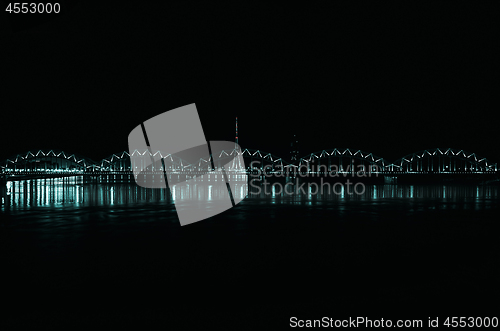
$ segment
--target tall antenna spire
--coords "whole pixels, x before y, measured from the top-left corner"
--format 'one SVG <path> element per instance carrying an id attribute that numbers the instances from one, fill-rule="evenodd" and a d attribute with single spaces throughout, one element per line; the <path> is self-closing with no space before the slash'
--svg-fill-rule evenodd
<path id="1" fill-rule="evenodd" d="M 236 135 L 235 139 L 236 138 L 235 142 L 238 146 L 239 145 L 238 138 L 238 121 L 236 116 Z"/>

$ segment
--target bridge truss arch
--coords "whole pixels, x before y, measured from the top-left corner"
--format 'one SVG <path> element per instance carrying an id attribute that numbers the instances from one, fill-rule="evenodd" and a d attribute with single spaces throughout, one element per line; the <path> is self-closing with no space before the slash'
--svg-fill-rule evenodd
<path id="1" fill-rule="evenodd" d="M 187 161 L 175 155 L 168 154 L 164 155 L 160 152 L 152 153 L 148 150 L 142 151 L 134 150 L 131 157 L 130 153 L 126 151 L 115 153 L 101 160 L 98 166 L 101 171 L 109 171 L 113 172 L 122 171 L 131 171 L 140 169 L 144 169 L 150 165 L 152 160 L 159 161 L 161 157 L 168 171 L 208 171 L 213 170 L 212 163 L 212 155 L 195 160 Z M 279 157 L 270 153 L 259 150 L 234 148 L 219 150 L 213 158 L 214 162 L 213 166 L 218 169 L 225 165 L 228 171 L 245 171 L 266 170 L 271 172 L 276 171 L 284 171 L 290 164 Z M 244 165 L 240 163 L 241 158 L 235 156 L 242 156 L 244 161 Z M 152 170 L 158 170 L 163 169 L 159 166 Z M 157 161 L 155 165 L 160 165 Z"/>
<path id="2" fill-rule="evenodd" d="M 307 169 L 308 172 L 322 171 L 355 172 L 362 170 L 364 171 L 381 172 L 385 171 L 389 163 L 384 158 L 376 156 L 372 153 L 365 152 L 361 150 L 346 148 L 333 148 L 335 149 L 323 150 L 312 153 L 302 157 L 297 161 L 296 165 L 301 172 Z"/>
<path id="3" fill-rule="evenodd" d="M 235 171 L 240 171 L 244 170 L 249 171 L 256 171 L 281 172 L 285 170 L 289 163 L 275 155 L 265 151 L 246 148 L 247 149 L 232 148 L 234 149 L 221 150 L 215 158 L 217 164 L 213 164 L 216 168 L 229 163 L 228 170 Z M 242 156 L 244 163 L 244 165 L 240 163 L 240 158 L 235 156 Z"/>
<path id="4" fill-rule="evenodd" d="M 95 170 L 99 168 L 96 162 L 93 160 L 74 153 L 71 154 L 60 150 L 39 150 L 35 151 L 30 151 L 10 157 L 0 163 L 1 171 L 6 172 L 82 172 Z"/>
<path id="5" fill-rule="evenodd" d="M 463 150 L 449 148 L 445 149 L 436 148 L 423 150 L 409 154 L 397 160 L 387 167 L 390 171 L 413 173 L 455 173 L 468 172 L 472 173 L 497 172 L 497 164 L 491 162 L 485 158 L 479 157 L 474 153 L 470 153 Z"/>
<path id="6" fill-rule="evenodd" d="M 248 148 L 241 151 L 245 164 L 246 170 L 252 172 L 258 170 L 261 172 L 277 172 L 282 173 L 286 171 L 290 167 L 290 163 L 275 155 L 261 150 L 251 149 Z"/>
<path id="7" fill-rule="evenodd" d="M 141 169 L 151 168 L 151 170 L 163 170 L 163 164 L 169 170 L 174 171 L 206 169 L 206 165 L 209 164 L 210 157 L 205 159 L 201 158 L 194 162 L 187 161 L 175 155 L 162 153 L 161 151 L 151 152 L 148 150 L 134 150 L 131 154 L 127 151 L 112 154 L 100 161 L 99 165 L 100 171 L 131 171 Z"/>

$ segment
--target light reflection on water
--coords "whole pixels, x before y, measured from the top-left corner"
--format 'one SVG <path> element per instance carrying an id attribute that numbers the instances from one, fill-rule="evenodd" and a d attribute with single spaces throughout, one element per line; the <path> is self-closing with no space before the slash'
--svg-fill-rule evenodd
<path id="1" fill-rule="evenodd" d="M 2 209 L 27 209 L 31 207 L 56 206 L 109 206 L 133 203 L 162 202 L 170 204 L 181 202 L 188 199 L 200 200 L 208 202 L 222 198 L 229 198 L 227 189 L 222 189 L 217 185 L 201 186 L 195 185 L 174 185 L 171 192 L 167 189 L 153 189 L 141 187 L 133 183 L 84 183 L 82 176 L 62 178 L 40 179 L 7 182 L 7 185 L 0 189 L 1 205 Z M 234 193 L 236 197 L 242 196 L 246 191 L 246 185 L 236 184 Z"/>
<path id="2" fill-rule="evenodd" d="M 164 202 L 168 204 L 179 203 L 186 199 L 195 199 L 205 201 L 221 198 L 227 196 L 227 191 L 216 186 L 209 186 L 200 190 L 197 186 L 188 187 L 182 186 L 173 188 L 172 193 L 167 189 L 150 189 L 141 187 L 133 183 L 95 183 L 91 184 L 83 183 L 83 177 L 76 177 L 26 180 L 9 182 L 0 189 L 1 205 L 2 210 L 10 209 L 23 210 L 33 207 L 90 206 L 109 206 L 133 203 Z M 438 203 L 446 208 L 459 209 L 481 209 L 497 205 L 500 195 L 498 186 L 478 185 L 366 185 L 363 194 L 349 194 L 353 190 L 348 191 L 343 186 L 335 193 L 329 190 L 318 192 L 314 186 L 304 185 L 302 189 L 291 186 L 287 190 L 293 194 L 284 193 L 283 187 L 270 185 L 266 187 L 239 183 L 231 193 L 237 198 L 243 198 L 248 190 L 247 199 L 240 202 L 251 201 L 269 204 L 297 204 L 306 205 L 326 204 L 332 202 L 345 203 L 349 202 L 390 203 L 405 201 L 405 203 L 428 205 Z"/>

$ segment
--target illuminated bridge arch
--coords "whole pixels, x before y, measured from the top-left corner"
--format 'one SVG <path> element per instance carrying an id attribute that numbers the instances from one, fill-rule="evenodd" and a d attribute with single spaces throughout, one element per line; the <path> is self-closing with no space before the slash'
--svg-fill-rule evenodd
<path id="1" fill-rule="evenodd" d="M 130 159 L 130 154 L 126 151 L 121 152 L 113 154 L 103 159 L 99 163 L 99 167 L 101 171 L 132 171 Z"/>
<path id="2" fill-rule="evenodd" d="M 280 169 L 289 164 L 281 158 L 267 152 L 247 148 L 243 150 L 239 149 L 230 149 L 220 151 L 215 159 L 217 160 L 214 166 L 218 168 L 226 164 L 225 159 L 232 160 L 227 170 L 242 169 L 242 165 L 238 164 L 238 158 L 234 158 L 235 153 L 242 155 L 245 162 L 245 167 L 248 171 L 252 164 L 256 167 L 262 168 L 267 165 L 272 169 Z M 132 166 L 142 168 L 151 163 L 151 154 L 148 150 L 144 151 L 135 150 L 132 154 L 134 164 L 132 165 L 129 152 L 125 151 L 113 154 L 103 159 L 99 164 L 99 168 L 104 171 L 132 171 Z M 201 158 L 195 161 L 189 162 L 170 154 L 164 155 L 159 151 L 152 155 L 155 160 L 159 160 L 159 157 L 170 160 L 169 164 L 173 164 L 177 169 L 192 170 L 206 170 L 212 167 L 211 157 Z M 259 163 L 252 163 L 257 160 Z"/>
<path id="3" fill-rule="evenodd" d="M 260 150 L 249 149 L 245 149 L 241 152 L 245 161 L 245 166 L 247 170 L 251 170 L 256 168 L 261 170 L 265 168 L 272 171 L 276 171 L 283 170 L 290 166 L 290 163 L 277 156 L 267 152 Z"/>
<path id="4" fill-rule="evenodd" d="M 50 172 L 71 171 L 91 171 L 99 168 L 95 161 L 77 154 L 72 154 L 57 150 L 39 150 L 37 151 L 29 151 L 25 153 L 18 154 L 7 159 L 0 164 L 4 172 L 33 172 L 46 171 Z"/>
<path id="5" fill-rule="evenodd" d="M 450 148 L 446 149 L 434 148 L 420 151 L 406 155 L 388 166 L 389 171 L 404 172 L 435 173 L 472 172 L 476 173 L 497 171 L 497 164 L 491 162 L 485 158 L 479 157 L 474 153 L 470 153 L 463 150 L 453 149 Z"/>
<path id="6" fill-rule="evenodd" d="M 227 163 L 225 160 L 230 160 L 229 170 L 242 169 L 242 165 L 238 163 L 238 158 L 234 157 L 235 153 L 242 155 L 245 163 L 245 169 L 249 171 L 252 165 L 261 169 L 267 166 L 268 169 L 282 169 L 289 163 L 273 154 L 259 150 L 247 149 L 229 149 L 220 151 L 214 160 L 217 160 L 214 166 L 218 168 Z M 142 169 L 151 163 L 151 153 L 147 150 L 143 151 L 135 150 L 132 154 L 134 164 L 131 164 L 131 160 L 129 152 L 125 151 L 113 154 L 103 159 L 98 165 L 102 171 L 132 171 L 134 167 Z M 169 161 L 168 164 L 174 165 L 175 169 L 192 170 L 206 170 L 211 168 L 211 156 L 204 158 L 200 158 L 196 161 L 188 162 L 180 158 L 170 154 L 164 155 L 160 152 L 153 153 L 154 160 L 159 160 L 160 157 Z M 254 161 L 258 161 L 256 164 Z"/>
<path id="7" fill-rule="evenodd" d="M 298 168 L 305 170 L 307 166 L 307 171 L 315 171 L 316 169 L 332 171 L 348 172 L 363 169 L 359 166 L 363 166 L 366 171 L 370 170 L 376 172 L 385 170 L 390 163 L 381 157 L 376 156 L 371 153 L 348 148 L 335 148 L 328 150 L 324 150 L 309 154 L 300 158 L 296 164 Z"/>
<path id="8" fill-rule="evenodd" d="M 261 169 L 261 170 L 265 168 L 270 171 L 281 170 L 289 163 L 277 156 L 261 150 L 247 149 L 238 149 L 234 148 L 219 151 L 218 154 L 214 158 L 215 162 L 214 165 L 217 169 L 229 162 L 228 170 L 242 170 Z M 206 159 L 199 159 L 198 163 L 194 166 L 201 168 L 205 168 L 211 164 L 211 159 L 210 157 Z M 239 159 L 234 156 L 236 155 L 243 156 L 244 164 L 240 164 Z"/>
<path id="9" fill-rule="evenodd" d="M 191 163 L 174 155 L 168 154 L 163 155 L 160 151 L 158 151 L 152 154 L 147 150 L 133 150 L 131 159 L 131 154 L 127 151 L 113 154 L 101 160 L 99 164 L 100 171 L 133 171 L 133 169 L 143 169 L 150 165 L 152 159 L 156 161 L 162 159 L 167 162 L 163 163 L 170 169 L 177 170 L 196 170 L 201 168 L 208 163 L 210 159 L 205 160 L 201 159 L 193 163 Z M 162 169 L 159 166 L 157 170 Z"/>

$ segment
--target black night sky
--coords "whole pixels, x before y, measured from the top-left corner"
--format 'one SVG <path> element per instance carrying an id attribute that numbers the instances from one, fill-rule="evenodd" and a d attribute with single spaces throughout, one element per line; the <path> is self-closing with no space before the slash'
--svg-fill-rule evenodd
<path id="1" fill-rule="evenodd" d="M 482 163 L 445 163 L 441 157 L 407 163 L 390 171 L 361 172 L 357 160 L 344 160 L 342 172 L 333 161 L 329 172 L 319 167 L 286 176 L 279 171 L 243 176 L 234 165 L 206 174 L 204 166 L 163 168 L 163 173 L 144 171 L 139 176 L 117 170 L 144 169 L 145 157 L 133 164 L 117 162 L 93 172 L 78 173 L 66 162 L 27 163 L 3 173 L 0 184 L 0 296 L 2 303 L 0 330 L 53 326 L 76 325 L 92 331 L 97 325 L 123 329 L 137 323 L 139 331 L 155 324 L 170 330 L 203 329 L 228 325 L 228 330 L 275 330 L 292 326 L 291 317 L 313 320 L 327 316 L 340 321 L 362 316 L 377 320 L 422 320 L 425 326 L 439 318 L 439 326 L 464 327 L 463 320 L 467 315 L 467 327 L 497 325 L 500 269 L 499 213 L 500 182 L 497 171 L 483 171 Z M 438 148 L 462 149 L 500 164 L 498 119 L 500 88 L 500 7 L 497 2 L 369 2 L 290 5 L 250 1 L 152 2 L 60 0 L 61 14 L 11 14 L 4 10 L 10 2 L 0 1 L 0 162 L 24 152 L 55 149 L 97 160 L 128 150 L 128 134 L 141 123 L 168 110 L 196 103 L 207 141 L 235 141 L 235 116 L 238 120 L 240 147 L 270 152 L 288 161 L 293 134 L 299 137 L 299 157 L 325 149 L 348 148 L 370 152 L 391 162 L 416 151 Z M 180 222 L 182 215 L 195 215 L 185 227 Z M 48 172 L 38 172 L 44 164 Z"/>
<path id="2" fill-rule="evenodd" d="M 95 5 L 80 1 L 70 5 L 63 2 L 64 14 L 32 19 L 1 13 L 2 70 L 0 159 L 29 150 L 58 149 L 87 156 L 96 160 L 127 149 L 127 134 L 141 122 L 164 111 L 196 102 L 207 140 L 234 140 L 234 118 L 238 115 L 240 145 L 244 148 L 260 149 L 288 159 L 291 135 L 298 134 L 301 155 L 324 149 L 347 147 L 364 150 L 392 161 L 414 151 L 437 147 L 465 149 L 498 162 L 500 158 L 497 125 L 499 83 L 498 8 L 488 4 L 450 4 L 443 6 L 398 3 L 331 7 L 258 4 L 248 1 L 226 3 L 170 4 L 159 7 L 133 2 Z"/>

